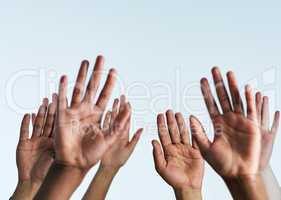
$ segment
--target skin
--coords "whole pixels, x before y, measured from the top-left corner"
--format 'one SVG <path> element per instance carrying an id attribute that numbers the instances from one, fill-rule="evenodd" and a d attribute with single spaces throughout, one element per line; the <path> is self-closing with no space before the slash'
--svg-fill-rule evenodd
<path id="1" fill-rule="evenodd" d="M 114 143 L 121 133 L 131 113 L 131 108 L 129 104 L 126 104 L 124 110 L 117 115 L 115 120 L 111 124 L 108 130 L 101 129 L 101 120 L 105 109 L 113 90 L 116 78 L 116 71 L 112 68 L 108 74 L 107 79 L 103 88 L 95 103 L 92 101 L 96 96 L 100 81 L 104 62 L 103 56 L 98 56 L 93 71 L 84 95 L 83 94 L 85 82 L 89 64 L 89 61 L 82 61 L 78 74 L 70 105 L 68 105 L 66 97 L 67 91 L 67 76 L 62 76 L 60 82 L 58 100 L 58 114 L 55 122 L 54 133 L 55 159 L 54 163 L 49 171 L 45 180 L 35 198 L 40 200 L 49 199 L 55 200 L 57 199 L 61 200 L 70 198 L 72 194 L 79 185 L 90 168 L 98 162 L 109 147 Z"/>
<path id="2" fill-rule="evenodd" d="M 115 176 L 119 170 L 127 161 L 133 152 L 137 144 L 142 133 L 143 129 L 138 129 L 131 140 L 129 138 L 130 127 L 131 121 L 130 122 L 131 114 L 125 124 L 124 128 L 119 136 L 116 140 L 114 144 L 108 149 L 102 157 L 100 165 L 98 170 L 88 189 L 83 198 L 85 200 L 104 200 L 111 184 Z M 126 101 L 125 96 L 122 95 L 120 98 L 120 106 L 119 104 L 119 100 L 115 98 L 114 104 L 113 102 L 112 112 L 108 111 L 105 116 L 103 127 L 104 130 L 108 130 L 110 127 L 110 125 L 115 119 L 118 114 L 123 111 L 126 105 Z"/>
<path id="3" fill-rule="evenodd" d="M 219 69 L 215 67 L 212 72 L 217 94 L 221 106 L 222 114 L 219 110 L 215 100 L 211 92 L 208 81 L 205 77 L 201 81 L 201 87 L 203 96 L 214 127 L 214 140 L 211 142 L 208 138 L 199 120 L 193 116 L 191 117 L 193 133 L 195 139 L 204 158 L 223 179 L 227 185 L 234 199 L 267 199 L 267 196 L 264 184 L 262 180 L 259 168 L 261 149 L 261 143 L 262 139 L 259 127 L 257 112 L 252 90 L 250 86 L 245 86 L 245 94 L 247 105 L 247 111 L 245 112 L 236 80 L 234 76 L 233 72 L 227 72 L 227 78 L 231 96 L 231 100 L 226 89 Z"/>
<path id="4" fill-rule="evenodd" d="M 53 141 L 52 134 L 56 109 L 56 103 L 57 95 L 54 93 L 52 103 L 48 104 L 48 99 L 46 98 L 44 99 L 42 104 L 39 109 L 37 115 L 33 114 L 32 119 L 33 128 L 31 137 L 29 137 L 29 129 L 31 118 L 29 114 L 25 114 L 21 125 L 19 142 L 17 148 L 16 156 L 17 160 L 18 174 L 18 182 L 17 187 L 11 199 L 32 200 L 42 183 L 50 167 L 53 162 Z"/>
<path id="5" fill-rule="evenodd" d="M 276 200 L 281 198 L 281 193 L 278 182 L 270 166 L 270 160 L 272 153 L 274 142 L 279 128 L 280 116 L 280 112 L 278 111 L 275 112 L 272 126 L 270 128 L 269 117 L 269 99 L 265 96 L 263 97 L 261 93 L 257 91 L 256 96 L 256 106 L 259 124 L 262 137 L 262 147 L 260 157 L 260 161 L 259 170 L 261 171 L 262 179 L 266 186 L 267 193 L 270 199 Z"/>
<path id="6" fill-rule="evenodd" d="M 189 132 L 181 113 L 174 114 L 172 110 L 166 111 L 167 126 L 165 122 L 165 118 L 163 114 L 159 114 L 157 118 L 157 123 L 160 143 L 156 140 L 152 140 L 153 148 L 153 153 L 155 166 L 156 170 L 161 177 L 173 188 L 177 199 L 179 200 L 198 199 L 202 199 L 201 193 L 203 176 L 204 172 L 204 162 L 196 142 L 192 137 L 192 145 L 189 138 Z"/>

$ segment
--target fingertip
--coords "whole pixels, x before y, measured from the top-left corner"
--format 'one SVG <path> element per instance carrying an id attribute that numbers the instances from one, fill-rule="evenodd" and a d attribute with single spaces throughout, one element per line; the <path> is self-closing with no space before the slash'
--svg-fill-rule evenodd
<path id="1" fill-rule="evenodd" d="M 86 59 L 85 59 L 83 60 L 82 60 L 81 64 L 82 66 L 86 66 L 88 69 L 89 63 L 90 62 Z"/>
<path id="2" fill-rule="evenodd" d="M 203 79 L 202 77 L 200 81 L 201 85 L 207 84 L 205 83 L 208 83 L 208 79 L 205 77 L 203 77 Z"/>
<path id="3" fill-rule="evenodd" d="M 215 66 L 211 69 L 211 71 L 213 74 L 217 74 L 221 72 L 220 71 L 219 67 Z"/>

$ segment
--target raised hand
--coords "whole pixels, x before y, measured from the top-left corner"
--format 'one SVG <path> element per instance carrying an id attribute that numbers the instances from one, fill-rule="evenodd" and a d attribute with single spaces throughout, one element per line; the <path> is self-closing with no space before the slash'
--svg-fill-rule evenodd
<path id="1" fill-rule="evenodd" d="M 264 96 L 264 98 L 260 92 L 256 92 L 256 106 L 259 125 L 262 138 L 261 145 L 261 151 L 259 163 L 259 170 L 267 192 L 269 199 L 275 200 L 279 200 L 281 197 L 281 192 L 278 181 L 276 178 L 270 165 L 270 160 L 272 153 L 275 138 L 279 127 L 280 115 L 279 110 L 275 112 L 273 123 L 270 129 L 269 126 L 269 101 L 268 97 Z"/>
<path id="2" fill-rule="evenodd" d="M 101 158 L 105 152 L 113 143 L 116 140 L 117 136 L 123 129 L 130 115 L 131 110 L 129 105 L 125 105 L 123 111 L 119 113 L 117 117 L 113 120 L 110 131 L 101 129 L 101 119 L 114 85 L 116 73 L 114 69 L 111 69 L 109 73 L 104 87 L 96 103 L 93 103 L 97 92 L 102 73 L 103 59 L 98 57 L 90 80 L 87 87 L 84 97 L 82 99 L 82 93 L 89 63 L 85 61 L 82 62 L 78 75 L 70 107 L 67 104 L 66 96 L 67 90 L 67 79 L 64 75 L 61 79 L 59 90 L 58 109 L 59 110 L 57 120 L 55 127 L 55 141 L 56 161 L 63 164 L 84 169 L 88 169 L 97 163 Z"/>
<path id="3" fill-rule="evenodd" d="M 191 118 L 191 122 L 193 131 L 193 135 L 197 142 L 200 150 L 204 158 L 225 181 L 229 187 L 235 199 L 262 199 L 266 198 L 266 194 L 264 186 L 261 180 L 259 169 L 259 161 L 261 150 L 261 133 L 259 128 L 256 108 L 252 90 L 250 86 L 246 86 L 245 91 L 247 106 L 247 113 L 244 112 L 243 104 L 233 72 L 228 72 L 227 76 L 229 88 L 231 95 L 232 102 L 227 93 L 222 77 L 218 68 L 213 68 L 212 72 L 216 90 L 222 111 L 221 114 L 211 92 L 210 87 L 206 78 L 201 79 L 201 87 L 205 102 L 215 129 L 214 140 L 211 142 L 208 138 L 199 120 L 194 117 Z"/>
<path id="4" fill-rule="evenodd" d="M 159 137 L 161 142 L 161 146 L 157 140 L 153 140 L 153 151 L 155 167 L 160 176 L 171 186 L 174 188 L 177 198 L 178 199 L 182 199 L 183 193 L 191 192 L 194 198 L 201 197 L 201 192 L 202 182 L 204 171 L 204 162 L 199 150 L 196 142 L 192 138 L 192 145 L 189 138 L 189 132 L 181 113 L 174 114 L 170 109 L 166 113 L 167 122 L 168 128 L 165 122 L 165 118 L 163 114 L 159 114 L 157 118 L 157 122 Z"/>
<path id="5" fill-rule="evenodd" d="M 124 127 L 114 143 L 103 155 L 101 161 L 100 166 L 97 172 L 88 189 L 83 198 L 83 200 L 104 200 L 108 191 L 112 181 L 120 168 L 125 164 L 134 150 L 139 140 L 140 136 L 142 132 L 142 129 L 138 129 L 131 140 L 129 140 L 129 136 L 131 120 L 131 114 L 126 122 Z M 103 131 L 110 131 L 112 124 L 115 120 L 119 113 L 121 113 L 129 103 L 127 103 L 124 95 L 120 96 L 120 101 L 115 98 L 112 109 L 112 112 L 109 111 L 106 113 L 103 125 Z"/>
<path id="6" fill-rule="evenodd" d="M 23 117 L 20 133 L 20 137 L 19 142 L 17 147 L 17 151 L 16 158 L 17 156 L 18 178 L 18 184 L 17 189 L 14 195 L 13 194 L 13 199 L 32 199 L 36 193 L 43 181 L 53 161 L 53 151 L 54 153 L 52 134 L 56 109 L 56 105 L 57 95 L 54 93 L 52 103 L 48 104 L 48 99 L 46 98 L 44 99 L 42 104 L 39 109 L 37 115 L 33 114 L 32 119 L 33 129 L 31 138 L 29 135 L 29 127 L 31 118 L 29 114 L 27 114 Z"/>
<path id="7" fill-rule="evenodd" d="M 116 71 L 113 69 L 110 70 L 105 84 L 98 98 L 96 95 L 100 82 L 104 61 L 103 57 L 99 56 L 96 61 L 92 74 L 83 97 L 84 86 L 89 65 L 89 61 L 83 61 L 79 70 L 70 105 L 68 105 L 67 98 L 67 76 L 62 76 L 60 82 L 58 100 L 58 112 L 55 124 L 54 132 L 55 136 L 55 164 L 48 173 L 46 180 L 40 190 L 35 199 L 69 199 L 71 195 L 79 185 L 88 170 L 100 160 L 106 151 L 115 141 L 124 129 L 126 122 L 130 118 L 131 109 L 130 105 L 126 104 L 123 109 L 112 122 L 108 130 L 101 129 L 101 120 L 115 84 L 116 76 Z M 93 99 L 97 99 L 95 103 Z"/>
<path id="8" fill-rule="evenodd" d="M 268 167 L 272 152 L 275 138 L 278 131 L 280 118 L 280 112 L 278 111 L 275 112 L 273 123 L 270 129 L 269 124 L 269 101 L 268 97 L 264 96 L 264 98 L 261 93 L 257 91 L 256 96 L 256 105 L 258 120 L 262 137 L 262 144 L 259 167 L 260 171 L 263 171 Z"/>
<path id="9" fill-rule="evenodd" d="M 237 84 L 233 73 L 229 72 L 227 76 L 232 99 L 232 105 L 228 95 L 218 68 L 214 68 L 212 71 L 217 93 L 223 113 L 221 114 L 211 92 L 207 79 L 203 78 L 201 82 L 202 91 L 215 131 L 213 143 L 208 139 L 199 121 L 194 116 L 191 119 L 194 131 L 194 135 L 197 141 L 203 156 L 220 175 L 224 177 L 235 177 L 245 175 L 258 174 L 259 156 L 261 149 L 261 136 L 258 124 L 255 104 L 251 88 L 247 85 L 245 93 L 247 104 L 247 116 L 245 116 L 241 98 L 239 93 Z"/>
<path id="10" fill-rule="evenodd" d="M 129 140 L 129 136 L 131 121 L 131 116 L 130 116 L 125 123 L 124 129 L 122 131 L 120 135 L 116 140 L 114 143 L 106 152 L 102 157 L 100 167 L 104 168 L 105 167 L 109 168 L 118 169 L 124 165 L 134 150 L 138 141 L 143 130 L 144 129 L 138 129 L 131 140 Z M 104 130 L 108 130 L 110 129 L 110 125 L 116 118 L 120 112 L 123 112 L 127 103 L 124 95 L 123 94 L 120 98 L 120 106 L 119 104 L 119 100 L 115 98 L 114 104 L 113 102 L 112 112 L 108 111 L 106 114 L 104 122 L 103 127 Z"/>

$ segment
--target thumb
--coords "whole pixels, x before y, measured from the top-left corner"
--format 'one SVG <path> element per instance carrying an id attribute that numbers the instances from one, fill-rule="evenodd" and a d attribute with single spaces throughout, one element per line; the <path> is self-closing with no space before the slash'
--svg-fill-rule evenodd
<path id="1" fill-rule="evenodd" d="M 139 128 L 141 129 L 138 129 L 136 133 L 134 135 L 130 142 L 129 141 L 128 147 L 130 152 L 133 152 L 138 142 L 143 131 L 143 128 Z"/>
<path id="2" fill-rule="evenodd" d="M 190 126 L 192 134 L 192 139 L 196 142 L 194 143 L 195 147 L 198 147 L 202 155 L 204 155 L 205 152 L 207 152 L 211 145 L 211 143 L 208 138 L 203 127 L 201 123 L 195 116 L 191 115 L 190 118 Z"/>
<path id="3" fill-rule="evenodd" d="M 152 142 L 153 148 L 153 153 L 155 168 L 158 173 L 164 169 L 166 165 L 166 161 L 162 150 L 160 144 L 157 140 L 153 140 Z"/>

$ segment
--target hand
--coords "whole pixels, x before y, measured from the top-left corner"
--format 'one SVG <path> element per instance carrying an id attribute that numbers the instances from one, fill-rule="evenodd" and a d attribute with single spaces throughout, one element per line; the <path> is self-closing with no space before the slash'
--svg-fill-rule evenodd
<path id="1" fill-rule="evenodd" d="M 259 172 L 259 160 L 261 149 L 261 136 L 258 124 L 256 109 L 251 87 L 247 85 L 245 93 L 247 104 L 247 117 L 245 115 L 241 98 L 239 93 L 237 84 L 233 73 L 231 72 L 227 73 L 229 87 L 232 99 L 232 106 L 224 84 L 223 79 L 218 68 L 214 68 L 212 71 L 218 97 L 223 113 L 221 114 L 211 92 L 207 79 L 203 78 L 201 82 L 202 91 L 215 131 L 214 139 L 212 143 L 206 135 L 199 121 L 194 117 L 191 118 L 192 127 L 193 131 L 193 135 L 197 142 L 203 156 L 206 160 L 215 170 L 219 174 L 224 178 L 237 178 L 247 176 L 256 176 Z"/>
<path id="2" fill-rule="evenodd" d="M 92 100 L 95 98 L 98 88 L 102 73 L 103 59 L 100 55 L 96 61 L 95 67 L 87 87 L 84 97 L 82 99 L 82 91 L 83 91 L 89 64 L 87 61 L 83 61 L 80 68 L 76 82 L 70 106 L 68 106 L 66 97 L 67 91 L 67 80 L 66 76 L 62 76 L 59 87 L 58 110 L 58 115 L 55 127 L 55 144 L 56 162 L 67 166 L 76 167 L 83 170 L 88 170 L 99 161 L 107 149 L 112 145 L 124 128 L 126 122 L 130 115 L 131 109 L 129 105 L 126 105 L 123 111 L 119 113 L 115 120 L 114 119 L 109 130 L 101 130 L 101 119 L 109 99 L 115 83 L 116 70 L 111 69 L 108 75 L 105 85 L 95 105 Z"/>
<path id="3" fill-rule="evenodd" d="M 188 189 L 197 190 L 201 190 L 204 171 L 204 162 L 199 150 L 196 142 L 192 138 L 192 145 L 190 142 L 188 129 L 185 124 L 183 117 L 180 113 L 174 114 L 170 109 L 166 114 L 168 129 L 165 124 L 165 119 L 163 114 L 158 115 L 157 120 L 158 131 L 161 144 L 160 146 L 159 141 L 153 140 L 153 151 L 155 167 L 160 176 L 171 186 L 173 187 L 175 191 L 184 191 Z M 161 146 L 163 149 L 162 153 Z"/>
<path id="4" fill-rule="evenodd" d="M 43 181 L 53 161 L 53 142 L 52 135 L 54 120 L 56 109 L 56 101 L 57 97 L 55 93 L 53 96 L 53 102 L 48 105 L 48 100 L 46 97 L 43 102 L 43 103 L 40 107 L 37 115 L 34 114 L 32 115 L 33 129 L 31 138 L 29 138 L 29 133 L 30 115 L 26 114 L 23 119 L 22 122 L 19 142 L 17 148 L 17 155 L 16 153 L 19 179 L 18 188 L 23 184 L 28 185 L 34 189 L 38 189 Z"/>
<path id="5" fill-rule="evenodd" d="M 143 129 L 138 129 L 131 140 L 130 142 L 129 139 L 130 126 L 131 122 L 131 114 L 125 123 L 124 129 L 121 132 L 120 136 L 118 137 L 114 143 L 106 152 L 106 153 L 102 156 L 100 168 L 111 168 L 115 170 L 117 170 L 125 164 L 134 150 L 138 142 Z M 120 106 L 119 104 L 119 100 L 115 98 L 114 104 L 113 102 L 112 112 L 108 111 L 105 117 L 103 128 L 105 130 L 109 130 L 110 128 L 110 124 L 115 120 L 117 115 L 124 110 L 124 109 L 126 105 L 126 101 L 125 96 L 122 95 L 120 98 Z"/>
<path id="6" fill-rule="evenodd" d="M 260 130 L 262 137 L 262 145 L 259 165 L 259 169 L 260 171 L 264 171 L 269 166 L 269 162 L 272 154 L 273 146 L 276 135 L 278 131 L 280 118 L 280 112 L 278 111 L 275 112 L 273 123 L 271 128 L 269 128 L 269 102 L 268 97 L 264 96 L 263 98 L 260 92 L 256 92 L 256 105 L 258 120 L 260 126 Z"/>

